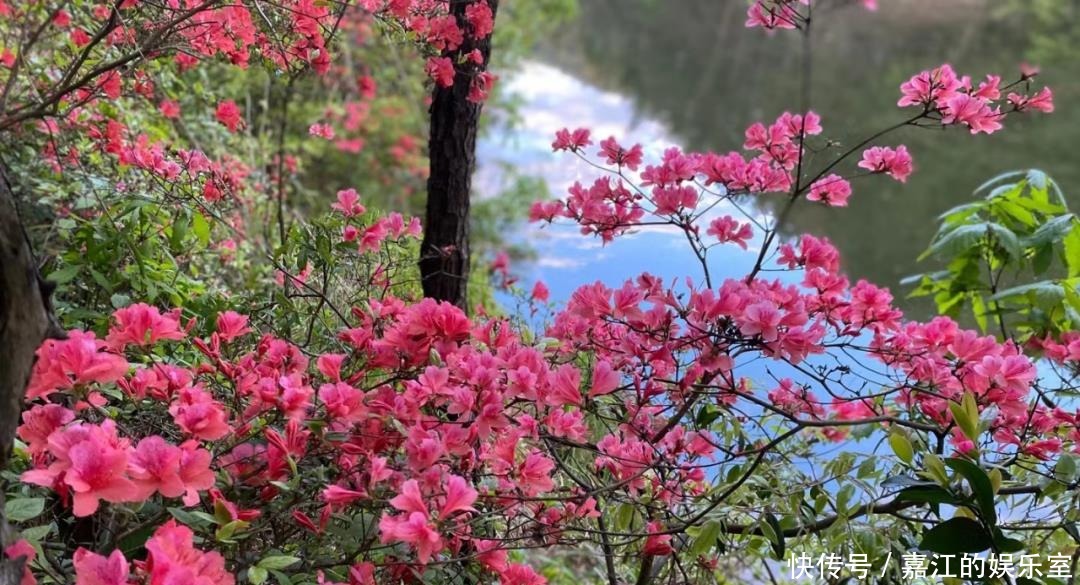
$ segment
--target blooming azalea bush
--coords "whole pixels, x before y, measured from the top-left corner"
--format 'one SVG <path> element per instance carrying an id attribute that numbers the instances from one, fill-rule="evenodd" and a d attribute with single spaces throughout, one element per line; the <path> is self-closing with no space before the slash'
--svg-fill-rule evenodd
<path id="1" fill-rule="evenodd" d="M 571 221 L 608 243 L 641 228 L 660 226 L 683 234 L 703 271 L 682 283 L 644 274 L 619 286 L 585 284 L 537 331 L 503 316 L 418 298 L 413 268 L 419 224 L 398 213 L 378 213 L 354 188 L 338 190 L 328 213 L 287 224 L 279 189 L 290 163 L 280 150 L 263 171 L 217 156 L 117 130 L 119 114 L 94 91 L 60 98 L 44 129 L 64 135 L 77 127 L 89 148 L 45 158 L 62 169 L 93 165 L 119 194 L 101 201 L 86 196 L 64 211 L 61 287 L 78 291 L 60 307 L 70 332 L 39 347 L 9 469 L 5 514 L 20 530 L 3 554 L 26 561 L 23 582 L 96 584 L 373 583 L 474 581 L 526 585 L 567 580 L 617 583 L 754 581 L 791 550 L 863 554 L 878 576 L 896 569 L 887 561 L 915 549 L 949 552 L 1073 550 L 1075 510 L 1062 494 L 1076 486 L 1077 411 L 1069 401 L 1078 353 L 1069 315 L 994 337 L 942 316 L 923 323 L 904 319 L 886 288 L 844 277 L 838 252 L 824 237 L 782 237 L 785 219 L 800 205 L 838 206 L 870 192 L 853 178 L 879 174 L 902 183 L 915 170 L 914 153 L 885 139 L 890 131 L 914 125 L 992 134 L 1014 113 L 1052 110 L 1052 94 L 1026 73 L 1007 86 L 993 75 L 976 84 L 944 65 L 915 75 L 900 88 L 901 121 L 848 148 L 826 141 L 823 121 L 810 110 L 750 126 L 741 152 L 691 154 L 672 147 L 656 158 L 611 136 L 594 144 L 588 129 L 559 131 L 552 147 L 591 161 L 600 177 L 530 211 L 536 221 Z M 134 16 L 161 23 L 157 10 L 194 19 L 169 38 L 191 46 L 171 56 L 182 69 L 190 58 L 222 58 L 241 66 L 257 55 L 278 67 L 333 68 L 321 30 L 336 14 L 320 4 L 303 5 L 306 17 L 279 16 L 296 37 L 284 43 L 259 28 L 256 5 L 154 6 L 126 2 L 109 9 L 105 35 L 84 44 L 108 57 L 172 29 L 131 27 Z M 953 213 L 936 249 L 957 258 L 950 271 L 984 260 L 996 271 L 1004 263 L 1061 250 L 1068 277 L 1054 284 L 1073 289 L 1072 219 L 1034 176 L 980 204 Z M 360 2 L 360 8 L 438 50 L 492 31 L 488 2 L 468 5 L 463 27 L 435 0 Z M 806 29 L 808 3 L 753 2 L 748 26 Z M 722 244 L 758 251 L 753 268 L 739 278 L 714 279 L 708 253 Z M 202 122 L 228 142 L 249 125 L 239 101 L 215 100 Z M 312 141 L 338 140 L 338 119 L 332 114 L 304 128 Z M 477 63 L 425 60 L 434 84 Z M 775 219 L 743 211 L 754 197 L 785 201 Z M 928 279 L 922 286 L 973 300 L 984 293 Z M 590 555 L 590 575 L 568 575 L 566 561 L 583 549 Z M 468 93 L 480 100 L 493 79 L 477 74 Z M 536 282 L 530 298 L 537 307 L 549 301 L 547 287 Z M 499 255 L 492 270 L 510 286 L 508 260 Z M 1042 355 L 1061 366 L 1062 376 L 1040 374 Z M 174 120 L 176 104 L 162 102 L 152 115 Z M 1024 239 L 1019 248 L 993 223 Z"/>

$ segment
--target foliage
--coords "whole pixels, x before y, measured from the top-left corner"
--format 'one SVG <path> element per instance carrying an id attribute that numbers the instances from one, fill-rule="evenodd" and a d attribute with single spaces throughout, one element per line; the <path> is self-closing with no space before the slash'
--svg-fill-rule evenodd
<path id="1" fill-rule="evenodd" d="M 1039 170 L 1005 173 L 985 183 L 974 193 L 981 198 L 943 213 L 941 228 L 924 256 L 934 256 L 948 260 L 947 270 L 911 278 L 920 282 L 913 295 L 932 295 L 940 313 L 957 316 L 966 305 L 984 333 L 990 326 L 1004 338 L 1048 334 L 1056 337 L 1075 328 L 1080 318 L 1080 297 L 1077 293 L 1080 273 L 1080 221 L 1067 209 L 1067 202 L 1058 184 Z"/>

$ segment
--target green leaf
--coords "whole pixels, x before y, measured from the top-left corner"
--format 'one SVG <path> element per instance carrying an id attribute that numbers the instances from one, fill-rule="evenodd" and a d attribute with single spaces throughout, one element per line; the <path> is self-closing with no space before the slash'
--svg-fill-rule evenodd
<path id="1" fill-rule="evenodd" d="M 631 527 L 636 511 L 634 506 L 629 503 L 621 503 L 616 510 L 615 524 L 617 531 L 626 531 Z"/>
<path id="2" fill-rule="evenodd" d="M 838 511 L 842 513 L 846 511 L 852 498 L 855 496 L 855 486 L 851 484 L 847 484 L 838 491 L 835 499 L 835 503 Z"/>
<path id="3" fill-rule="evenodd" d="M 995 527 L 993 540 L 996 547 L 1000 553 L 1015 553 L 1024 550 L 1025 546 L 1023 542 L 1017 539 L 1006 537 L 1001 530 Z"/>
<path id="4" fill-rule="evenodd" d="M 996 207 L 1000 209 L 1003 213 L 1027 228 L 1031 228 L 1039 225 L 1039 220 L 1035 217 L 1033 213 L 1015 201 L 1009 200 L 1001 200 L 996 202 Z"/>
<path id="5" fill-rule="evenodd" d="M 67 265 L 49 274 L 47 279 L 58 285 L 63 285 L 75 279 L 81 271 L 82 267 L 81 265 Z"/>
<path id="6" fill-rule="evenodd" d="M 46 539 L 52 531 L 54 527 L 52 523 L 44 525 L 31 527 L 23 529 L 20 533 L 21 537 L 33 543 L 38 543 Z"/>
<path id="7" fill-rule="evenodd" d="M 247 574 L 248 581 L 253 585 L 260 585 L 265 582 L 268 576 L 268 570 L 258 566 L 248 567 Z"/>
<path id="8" fill-rule="evenodd" d="M 1067 484 L 1071 483 L 1075 477 L 1077 472 L 1077 466 L 1075 458 L 1071 454 L 1063 453 L 1059 458 L 1054 471 L 1055 478 L 1060 482 Z"/>
<path id="9" fill-rule="evenodd" d="M 188 526 L 199 527 L 205 525 L 205 521 L 197 517 L 192 513 L 181 508 L 171 507 L 167 508 L 167 510 L 174 518 L 183 524 Z"/>
<path id="10" fill-rule="evenodd" d="M 129 295 L 124 294 L 120 293 L 117 293 L 110 296 L 110 304 L 113 308 L 118 309 L 125 307 L 131 304 L 131 299 Z"/>
<path id="11" fill-rule="evenodd" d="M 281 555 L 265 557 L 258 562 L 258 566 L 262 567 L 269 570 L 278 570 L 286 568 L 300 561 L 299 557 Z"/>
<path id="12" fill-rule="evenodd" d="M 974 194 L 978 194 L 996 185 L 1003 183 L 1007 180 L 1020 177 L 1030 171 L 1017 170 L 1015 171 L 1008 171 L 1000 174 L 986 181 L 974 190 Z"/>
<path id="13" fill-rule="evenodd" d="M 40 515 L 44 510 L 45 502 L 45 498 L 15 498 L 6 502 L 4 508 L 4 515 L 7 520 L 13 522 L 24 522 L 32 519 Z"/>
<path id="14" fill-rule="evenodd" d="M 939 233 L 938 237 L 934 240 L 928 250 L 918 257 L 920 261 L 931 255 L 946 258 L 953 258 L 977 246 L 987 234 L 987 223 L 981 223 L 962 225 L 943 233 Z"/>
<path id="15" fill-rule="evenodd" d="M 924 533 L 919 548 L 925 550 L 945 554 L 976 553 L 984 551 L 990 548 L 993 542 L 990 536 L 979 522 L 966 517 L 956 517 L 939 524 Z"/>
<path id="16" fill-rule="evenodd" d="M 720 535 L 721 531 L 721 526 L 718 521 L 712 520 L 702 525 L 698 534 L 690 548 L 690 555 L 694 557 L 705 554 L 715 546 L 717 539 Z"/>
<path id="17" fill-rule="evenodd" d="M 923 456 L 923 462 L 927 472 L 931 477 L 942 485 L 947 485 L 949 480 L 943 463 L 939 457 L 931 452 Z"/>
<path id="18" fill-rule="evenodd" d="M 190 221 L 187 216 L 182 214 L 176 217 L 171 225 L 170 244 L 172 250 L 177 251 L 184 249 L 184 240 L 189 230 Z"/>
<path id="19" fill-rule="evenodd" d="M 1043 223 L 1029 236 L 1025 238 L 1024 245 L 1032 247 L 1036 247 L 1044 245 L 1057 243 L 1068 234 L 1072 226 L 1075 216 L 1071 213 L 1052 218 Z"/>
<path id="20" fill-rule="evenodd" d="M 986 333 L 988 324 L 986 305 L 981 294 L 977 293 L 972 293 L 970 297 L 972 314 L 981 332 Z"/>
<path id="21" fill-rule="evenodd" d="M 914 453 L 912 445 L 906 434 L 898 428 L 894 428 L 890 433 L 888 440 L 890 446 L 895 455 L 906 464 L 910 465 L 913 461 Z"/>
<path id="22" fill-rule="evenodd" d="M 1069 232 L 1064 239 L 1064 254 L 1069 277 L 1074 277 L 1080 275 L 1080 222 L 1075 222 Z"/>
<path id="23" fill-rule="evenodd" d="M 703 405 L 699 410 L 696 416 L 695 422 L 697 427 L 702 428 L 706 428 L 721 416 L 722 412 L 720 409 L 710 405 Z"/>
<path id="24" fill-rule="evenodd" d="M 1039 307 L 1052 307 L 1058 305 L 1065 298 L 1066 292 L 1062 286 L 1052 281 L 1042 281 L 1013 287 L 1001 291 L 990 297 L 991 302 L 1027 294 Z"/>
<path id="25" fill-rule="evenodd" d="M 192 217 L 192 230 L 203 247 L 209 244 L 211 232 L 211 226 L 204 216 L 200 213 L 194 213 Z"/>
<path id="26" fill-rule="evenodd" d="M 971 411 L 964 402 L 971 393 L 965 393 L 964 397 L 960 403 L 949 401 L 948 405 L 955 421 L 966 437 L 973 441 L 977 441 L 979 420 L 977 411 L 972 415 Z"/>
<path id="27" fill-rule="evenodd" d="M 1046 244 L 1036 248 L 1032 260 L 1032 268 L 1034 276 L 1040 276 L 1046 273 L 1053 261 L 1053 245 Z"/>
<path id="28" fill-rule="evenodd" d="M 973 493 L 979 509 L 983 517 L 988 524 L 993 526 L 997 520 L 994 502 L 994 490 L 992 482 L 986 472 L 979 466 L 970 460 L 962 458 L 947 458 L 946 464 L 965 478 Z"/>
<path id="29" fill-rule="evenodd" d="M 953 504 L 957 503 L 957 498 L 949 491 L 939 486 L 916 486 L 904 489 L 899 492 L 896 497 L 897 501 L 902 501 L 937 504 Z"/>
<path id="30" fill-rule="evenodd" d="M 147 524 L 131 532 L 126 533 L 117 543 L 117 548 L 127 555 L 144 547 L 146 543 L 152 536 L 157 527 L 152 524 Z"/>
<path id="31" fill-rule="evenodd" d="M 881 487 L 888 489 L 900 489 L 912 487 L 932 487 L 937 485 L 937 484 L 916 478 L 909 475 L 902 474 L 889 477 L 882 482 Z"/>
<path id="32" fill-rule="evenodd" d="M 1023 248 L 1017 234 L 1008 228 L 1000 224 L 989 221 L 986 225 L 987 230 L 994 236 L 1012 259 L 1017 260 L 1022 259 L 1023 255 Z"/>
<path id="33" fill-rule="evenodd" d="M 785 556 L 785 538 L 783 530 L 778 520 L 773 514 L 769 513 L 766 516 L 767 523 L 772 527 L 776 537 L 775 546 L 773 547 L 777 560 L 783 560 Z"/>
<path id="34" fill-rule="evenodd" d="M 90 268 L 90 273 L 93 280 L 104 290 L 111 293 L 113 286 L 105 275 L 93 268 Z"/>
<path id="35" fill-rule="evenodd" d="M 962 204 L 949 209 L 938 216 L 938 219 L 947 223 L 951 223 L 960 220 L 965 219 L 985 207 L 984 203 L 980 201 L 978 202 Z"/>
<path id="36" fill-rule="evenodd" d="M 1002 474 L 999 468 L 992 468 L 988 474 L 992 487 L 994 493 L 997 494 L 1001 487 L 1002 481 Z"/>
<path id="37" fill-rule="evenodd" d="M 215 533 L 215 538 L 220 541 L 227 541 L 231 540 L 235 533 L 244 529 L 250 524 L 248 522 L 241 520 L 234 520 L 218 528 Z"/>
<path id="38" fill-rule="evenodd" d="M 778 519 L 770 512 L 766 512 L 763 518 L 764 521 L 761 525 L 761 531 L 770 542 L 776 559 L 781 561 L 784 557 L 785 549 L 785 539 L 782 528 L 779 523 Z"/>
<path id="39" fill-rule="evenodd" d="M 1030 169 L 1027 173 L 1027 182 L 1035 189 L 1042 191 L 1046 191 L 1049 182 L 1049 178 L 1046 173 L 1038 169 Z"/>

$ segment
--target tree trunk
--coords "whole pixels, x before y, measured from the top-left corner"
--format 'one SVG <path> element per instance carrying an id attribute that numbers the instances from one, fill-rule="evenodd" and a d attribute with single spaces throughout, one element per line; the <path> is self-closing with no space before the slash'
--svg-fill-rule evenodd
<path id="1" fill-rule="evenodd" d="M 19 217 L 14 198 L 4 168 L 0 165 L 0 469 L 6 468 L 13 444 L 21 410 L 22 401 L 37 348 L 46 337 L 61 337 L 63 332 L 53 318 L 49 297 L 51 286 L 40 278 L 35 259 Z M 18 585 L 22 574 L 21 561 L 11 561 L 0 553 L 0 585 Z M 0 549 L 12 543 L 13 535 L 2 514 L 4 490 L 0 488 Z"/>
<path id="2" fill-rule="evenodd" d="M 489 36 L 479 41 L 468 38 L 457 50 L 444 52 L 455 64 L 456 72 L 453 87 L 436 86 L 430 111 L 429 157 L 430 167 L 424 238 L 419 261 L 424 296 L 452 303 L 468 310 L 467 290 L 470 258 L 469 247 L 469 216 L 472 175 L 475 169 L 475 146 L 482 105 L 468 100 L 472 80 L 486 69 L 490 58 L 491 40 Z M 470 2 L 453 2 L 450 9 L 462 30 L 469 30 L 464 11 Z M 481 63 L 462 62 L 476 48 L 483 58 Z M 497 12 L 498 0 L 476 0 L 487 2 L 493 13 Z"/>

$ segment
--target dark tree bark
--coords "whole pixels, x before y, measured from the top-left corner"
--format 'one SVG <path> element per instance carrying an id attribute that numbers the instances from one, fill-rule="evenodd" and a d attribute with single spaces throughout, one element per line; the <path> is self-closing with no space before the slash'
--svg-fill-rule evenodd
<path id="1" fill-rule="evenodd" d="M 443 56 L 452 59 L 457 67 L 453 87 L 435 87 L 430 113 L 429 157 L 430 167 L 424 238 L 419 261 L 424 296 L 452 303 L 468 310 L 467 289 L 470 257 L 469 242 L 469 217 L 472 176 L 475 169 L 475 146 L 482 104 L 469 101 L 468 96 L 474 78 L 486 70 L 490 58 L 491 40 L 489 36 L 479 41 L 467 38 L 456 51 L 444 51 Z M 465 11 L 470 2 L 457 1 L 451 3 L 451 11 L 462 30 L 469 30 Z M 464 57 L 476 49 L 483 56 L 482 63 L 465 62 Z M 498 0 L 476 0 L 487 2 L 493 13 L 497 12 Z"/>
<path id="2" fill-rule="evenodd" d="M 64 334 L 53 317 L 50 302 L 51 285 L 41 279 L 33 253 L 20 219 L 4 168 L 0 165 L 0 469 L 5 468 L 9 459 L 21 410 L 22 401 L 37 348 L 46 337 L 60 337 Z M 22 561 L 10 561 L 0 553 L 0 585 L 18 585 L 22 572 Z M 0 549 L 10 544 L 13 536 L 2 514 L 4 490 L 0 488 Z"/>

